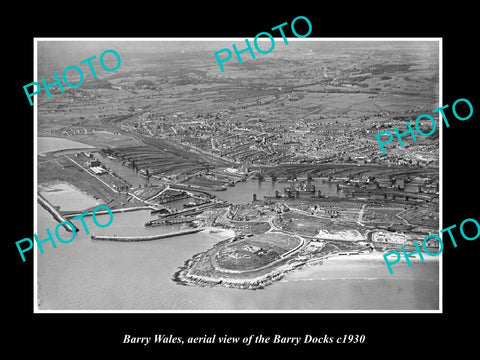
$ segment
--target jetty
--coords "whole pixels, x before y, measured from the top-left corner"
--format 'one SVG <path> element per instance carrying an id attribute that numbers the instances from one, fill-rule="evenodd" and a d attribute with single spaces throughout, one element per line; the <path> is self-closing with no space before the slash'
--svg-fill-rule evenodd
<path id="1" fill-rule="evenodd" d="M 38 193 L 37 192 L 37 197 L 38 203 L 52 215 L 54 219 L 60 223 L 63 223 L 62 225 L 66 231 L 71 232 L 73 232 L 71 228 L 65 224 L 65 223 L 69 221 L 63 217 L 43 196 Z M 76 233 L 80 230 L 72 224 L 72 225 L 75 229 Z"/>
<path id="2" fill-rule="evenodd" d="M 191 229 L 187 230 L 170 233 L 164 234 L 160 234 L 149 236 L 127 236 L 105 235 L 91 235 L 91 239 L 94 240 L 112 241 L 127 242 L 148 241 L 168 238 L 178 236 L 190 234 L 199 232 L 205 229 L 202 228 Z"/>

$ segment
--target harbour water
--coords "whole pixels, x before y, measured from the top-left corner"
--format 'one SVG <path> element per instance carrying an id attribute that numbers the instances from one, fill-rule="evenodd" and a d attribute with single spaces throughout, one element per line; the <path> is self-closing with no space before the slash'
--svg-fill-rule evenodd
<path id="1" fill-rule="evenodd" d="M 253 198 L 253 194 L 257 194 L 257 199 L 261 200 L 266 196 L 274 196 L 277 189 L 282 196 L 284 188 L 290 186 L 292 182 L 283 182 L 279 181 L 273 182 L 269 180 L 260 182 L 253 180 L 236 183 L 234 187 L 228 187 L 223 191 L 207 191 L 218 198 L 224 200 L 237 204 L 245 204 L 251 202 Z M 164 183 L 154 178 L 145 178 L 138 175 L 134 169 L 122 165 L 121 161 L 113 160 L 99 154 L 99 158 L 105 165 L 123 178 L 135 188 L 141 186 L 159 184 Z M 313 180 L 309 183 L 314 185 L 316 190 L 320 190 L 323 195 L 340 197 L 344 197 L 343 193 L 339 191 L 336 184 L 320 180 Z"/>
<path id="2" fill-rule="evenodd" d="M 102 155 L 99 153 L 97 157 L 106 167 L 110 169 L 114 172 L 119 175 L 135 188 L 139 186 L 142 187 L 148 184 L 153 185 L 163 183 L 155 178 L 147 178 L 139 176 L 135 170 L 130 167 L 124 166 L 120 160 L 114 160 Z"/>
<path id="3" fill-rule="evenodd" d="M 218 198 L 237 204 L 245 204 L 251 202 L 253 198 L 253 194 L 257 194 L 257 199 L 263 200 L 264 196 L 275 196 L 275 191 L 279 191 L 280 195 L 284 195 L 284 188 L 288 187 L 293 183 L 289 182 L 282 182 L 278 181 L 274 182 L 270 181 L 265 181 L 261 182 L 250 180 L 248 181 L 236 183 L 234 187 L 229 187 L 224 191 L 218 191 L 210 192 Z M 320 190 L 323 195 L 339 197 L 345 197 L 342 192 L 337 190 L 336 184 L 320 180 L 314 180 L 309 183 L 314 185 L 316 190 Z"/>

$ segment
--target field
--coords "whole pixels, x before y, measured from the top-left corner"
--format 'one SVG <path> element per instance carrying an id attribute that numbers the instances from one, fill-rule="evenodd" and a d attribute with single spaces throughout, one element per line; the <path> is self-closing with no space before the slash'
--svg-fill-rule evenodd
<path id="1" fill-rule="evenodd" d="M 438 228 L 439 222 L 439 213 L 438 208 L 435 208 L 427 206 L 417 206 L 407 210 L 401 214 L 401 217 L 410 223 L 414 225 L 423 227 L 430 228 L 434 231 Z"/>
<path id="2" fill-rule="evenodd" d="M 301 244 L 298 238 L 289 235 L 278 233 L 267 233 L 259 235 L 253 236 L 241 241 L 232 243 L 220 249 L 215 259 L 219 267 L 228 270 L 236 270 L 247 271 L 254 270 L 269 264 L 274 261 L 281 259 L 281 255 Z"/>
<path id="3" fill-rule="evenodd" d="M 340 222 L 302 214 L 291 211 L 290 212 L 283 214 L 280 219 L 275 221 L 275 224 L 281 228 L 284 231 L 310 237 L 316 236 L 318 234 L 318 230 L 324 229 L 331 230 L 343 230 L 347 228 L 356 229 L 358 226 L 354 223 L 346 225 L 345 223 L 340 223 Z"/>

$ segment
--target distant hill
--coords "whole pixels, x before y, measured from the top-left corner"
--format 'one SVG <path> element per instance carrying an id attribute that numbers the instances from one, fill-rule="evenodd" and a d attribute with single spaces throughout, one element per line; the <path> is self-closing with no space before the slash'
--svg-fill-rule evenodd
<path id="1" fill-rule="evenodd" d="M 136 87 L 147 86 L 155 87 L 155 83 L 153 81 L 146 79 L 140 79 L 135 82 L 135 85 Z"/>
<path id="2" fill-rule="evenodd" d="M 83 83 L 82 86 L 85 89 L 113 89 L 112 86 L 112 85 L 108 80 L 94 79 L 96 80 L 88 81 Z"/>

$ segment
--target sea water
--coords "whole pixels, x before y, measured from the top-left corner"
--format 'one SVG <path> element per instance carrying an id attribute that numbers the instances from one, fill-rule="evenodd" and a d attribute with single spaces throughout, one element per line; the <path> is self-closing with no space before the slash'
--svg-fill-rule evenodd
<path id="1" fill-rule="evenodd" d="M 319 265 L 296 270 L 288 274 L 281 280 L 261 290 L 247 290 L 218 287 L 203 287 L 179 285 L 172 280 L 172 276 L 188 258 L 211 247 L 227 235 L 200 232 L 193 234 L 152 241 L 136 242 L 116 242 L 92 240 L 83 230 L 81 223 L 75 224 L 81 229 L 74 241 L 68 244 L 58 243 L 54 250 L 49 243 L 44 243 L 44 254 L 37 253 L 39 309 L 44 310 L 366 310 L 438 310 L 438 262 L 414 263 L 412 267 L 399 265 L 391 276 L 382 261 L 349 259 L 331 258 Z M 88 228 L 96 234 L 134 235 L 147 235 L 170 232 L 180 229 L 180 225 L 174 226 L 145 227 L 143 223 L 151 218 L 148 210 L 123 213 L 115 213 L 113 222 L 108 228 L 100 229 L 94 225 L 91 218 L 85 218 Z M 45 227 L 53 229 L 56 223 L 48 212 L 38 205 L 38 239 L 46 238 Z M 103 224 L 103 219 L 99 216 L 98 221 Z"/>

